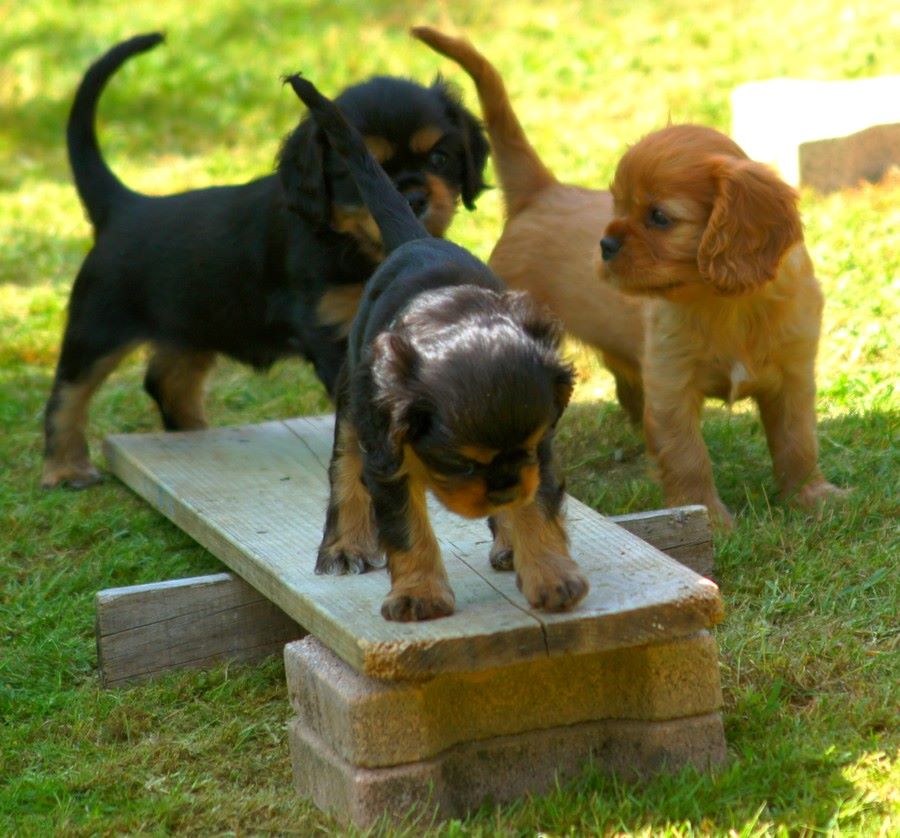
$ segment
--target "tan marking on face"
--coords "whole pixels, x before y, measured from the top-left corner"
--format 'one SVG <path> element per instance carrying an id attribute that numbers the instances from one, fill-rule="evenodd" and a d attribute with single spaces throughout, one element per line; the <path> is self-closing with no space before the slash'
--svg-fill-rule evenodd
<path id="1" fill-rule="evenodd" d="M 416 484 L 431 490 L 437 499 L 449 510 L 463 517 L 470 518 L 480 518 L 490 514 L 491 507 L 486 498 L 486 487 L 482 478 L 448 478 L 429 469 L 408 444 L 404 449 L 404 458 L 402 472 L 408 477 L 411 485 Z"/>
<path id="2" fill-rule="evenodd" d="M 464 457 L 484 465 L 489 465 L 500 451 L 475 445 L 465 445 L 460 447 L 459 453 Z"/>
<path id="3" fill-rule="evenodd" d="M 540 483 L 540 471 L 537 463 L 523 467 L 520 471 L 520 503 L 528 503 L 533 500 Z"/>
<path id="4" fill-rule="evenodd" d="M 359 244 L 364 253 L 377 262 L 383 261 L 384 255 L 380 231 L 375 221 L 365 207 L 353 207 L 334 205 L 332 209 L 331 227 L 337 232 L 351 235 Z"/>
<path id="5" fill-rule="evenodd" d="M 316 315 L 319 322 L 325 325 L 338 327 L 338 336 L 342 338 L 348 335 L 359 306 L 364 286 L 359 284 L 331 288 L 322 295 L 316 309 Z"/>
<path id="6" fill-rule="evenodd" d="M 364 137 L 364 141 L 369 150 L 378 162 L 382 164 L 393 156 L 396 150 L 394 144 L 387 139 L 383 137 L 375 135 L 368 135 Z"/>
<path id="7" fill-rule="evenodd" d="M 543 424 L 525 440 L 522 446 L 525 449 L 530 453 L 533 453 L 549 429 L 549 424 Z"/>
<path id="8" fill-rule="evenodd" d="M 414 133 L 410 139 L 409 146 L 412 152 L 418 154 L 424 154 L 430 151 L 444 135 L 443 129 L 435 126 L 425 126 Z"/>
<path id="9" fill-rule="evenodd" d="M 464 518 L 475 519 L 485 517 L 490 514 L 494 508 L 488 501 L 486 497 L 486 487 L 483 480 L 475 478 L 449 487 L 436 482 L 430 483 L 430 488 L 438 499 L 447 509 Z"/>
<path id="10" fill-rule="evenodd" d="M 437 237 L 442 237 L 452 222 L 459 197 L 459 192 L 448 185 L 443 179 L 432 174 L 426 174 L 426 184 L 429 197 L 429 207 L 421 221 L 431 235 Z"/>

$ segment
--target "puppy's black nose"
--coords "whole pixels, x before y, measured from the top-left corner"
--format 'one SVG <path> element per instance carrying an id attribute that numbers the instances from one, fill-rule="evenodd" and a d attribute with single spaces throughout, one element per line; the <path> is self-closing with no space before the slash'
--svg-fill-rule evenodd
<path id="1" fill-rule="evenodd" d="M 487 496 L 488 501 L 494 506 L 501 506 L 511 503 L 519 497 L 518 484 L 508 488 L 488 491 Z"/>
<path id="2" fill-rule="evenodd" d="M 428 208 L 429 201 L 427 193 L 423 190 L 415 190 L 404 193 L 406 199 L 414 214 L 419 217 L 425 213 Z"/>
<path id="3" fill-rule="evenodd" d="M 622 246 L 621 240 L 611 236 L 604 236 L 600 242 L 600 247 L 603 261 L 609 261 L 618 253 Z"/>

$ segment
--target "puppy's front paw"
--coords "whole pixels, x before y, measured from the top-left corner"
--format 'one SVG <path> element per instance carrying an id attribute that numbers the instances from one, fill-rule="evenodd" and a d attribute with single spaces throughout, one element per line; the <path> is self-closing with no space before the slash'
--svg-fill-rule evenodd
<path id="1" fill-rule="evenodd" d="M 511 571 L 514 567 L 514 554 L 508 520 L 503 516 L 489 518 L 489 524 L 493 539 L 489 555 L 489 560 L 493 569 L 497 571 Z"/>
<path id="2" fill-rule="evenodd" d="M 316 574 L 340 575 L 365 573 L 369 570 L 384 567 L 384 558 L 379 552 L 356 546 L 347 546 L 337 542 L 329 545 L 322 544 L 319 549 L 315 569 Z"/>
<path id="3" fill-rule="evenodd" d="M 849 496 L 849 491 L 838 487 L 825 480 L 819 480 L 808 483 L 797 492 L 789 501 L 794 505 L 805 509 L 814 510 L 827 503 L 841 500 Z"/>
<path id="4" fill-rule="evenodd" d="M 504 547 L 495 543 L 492 547 L 489 556 L 490 563 L 493 569 L 499 571 L 509 571 L 513 569 L 514 565 L 514 554 L 511 548 Z"/>
<path id="5" fill-rule="evenodd" d="M 517 573 L 517 585 L 532 607 L 548 611 L 564 611 L 573 607 L 584 598 L 589 589 L 589 583 L 574 561 L 567 556 L 549 556 L 531 564 L 526 568 L 521 568 Z"/>
<path id="6" fill-rule="evenodd" d="M 42 488 L 48 489 L 63 485 L 73 489 L 83 489 L 101 482 L 103 478 L 99 471 L 89 462 L 75 464 L 71 463 L 55 463 L 49 460 L 44 466 L 40 484 Z"/>
<path id="7" fill-rule="evenodd" d="M 401 622 L 420 621 L 443 617 L 452 614 L 455 608 L 455 596 L 447 584 L 441 580 L 433 580 L 429 583 L 414 587 L 394 587 L 381 606 L 381 613 L 384 619 Z"/>

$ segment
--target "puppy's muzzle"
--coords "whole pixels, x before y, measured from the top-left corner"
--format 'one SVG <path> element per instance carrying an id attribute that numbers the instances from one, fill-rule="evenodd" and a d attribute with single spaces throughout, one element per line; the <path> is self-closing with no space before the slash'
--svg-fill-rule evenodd
<path id="1" fill-rule="evenodd" d="M 395 182 L 398 190 L 403 194 L 416 217 L 420 218 L 427 213 L 430 203 L 430 193 L 422 177 L 418 175 L 409 174 L 399 176 Z"/>
<path id="2" fill-rule="evenodd" d="M 517 486 L 509 489 L 489 492 L 486 497 L 490 505 L 495 508 L 509 505 L 520 499 L 520 493 Z"/>
<path id="3" fill-rule="evenodd" d="M 519 479 L 518 475 L 504 475 L 506 476 L 495 477 L 488 482 L 486 497 L 489 503 L 493 506 L 497 507 L 507 505 L 519 499 L 520 495 Z"/>
<path id="4" fill-rule="evenodd" d="M 607 262 L 611 261 L 622 248 L 623 242 L 618 238 L 611 236 L 604 236 L 600 242 L 600 248 L 603 261 Z"/>

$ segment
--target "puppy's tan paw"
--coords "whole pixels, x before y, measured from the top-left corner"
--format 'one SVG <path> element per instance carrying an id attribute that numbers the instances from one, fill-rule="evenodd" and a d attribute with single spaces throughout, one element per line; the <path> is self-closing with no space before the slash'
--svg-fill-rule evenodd
<path id="1" fill-rule="evenodd" d="M 520 569 L 517 574 L 517 585 L 532 607 L 548 611 L 564 611 L 573 607 L 584 598 L 589 589 L 589 583 L 574 561 L 564 556 L 549 556 L 527 568 Z"/>
<path id="2" fill-rule="evenodd" d="M 508 517 L 504 516 L 490 518 L 490 527 L 493 537 L 491 548 L 489 554 L 489 560 L 493 569 L 497 571 L 511 571 L 514 567 L 514 553 Z"/>
<path id="3" fill-rule="evenodd" d="M 489 556 L 490 563 L 493 569 L 499 571 L 509 571 L 513 569 L 514 565 L 514 554 L 512 549 L 495 543 L 492 547 Z"/>
<path id="4" fill-rule="evenodd" d="M 436 579 L 433 583 L 413 588 L 408 587 L 394 588 L 382 603 L 381 613 L 384 619 L 401 622 L 421 621 L 447 616 L 453 613 L 455 608 L 455 596 L 450 588 L 442 581 Z"/>
<path id="5" fill-rule="evenodd" d="M 385 567 L 385 560 L 382 554 L 377 550 L 358 546 L 346 545 L 337 542 L 329 545 L 322 544 L 319 549 L 315 569 L 316 574 L 336 575 L 359 574 L 373 569 Z"/>
<path id="6" fill-rule="evenodd" d="M 849 495 L 849 491 L 838 487 L 825 480 L 810 482 L 802 488 L 790 499 L 790 503 L 803 509 L 814 510 L 825 504 L 842 500 Z"/>
<path id="7" fill-rule="evenodd" d="M 63 485 L 73 489 L 83 489 L 101 482 L 103 478 L 99 471 L 89 462 L 76 464 L 70 463 L 56 463 L 49 461 L 44 464 L 40 485 L 43 489 L 48 489 Z"/>

